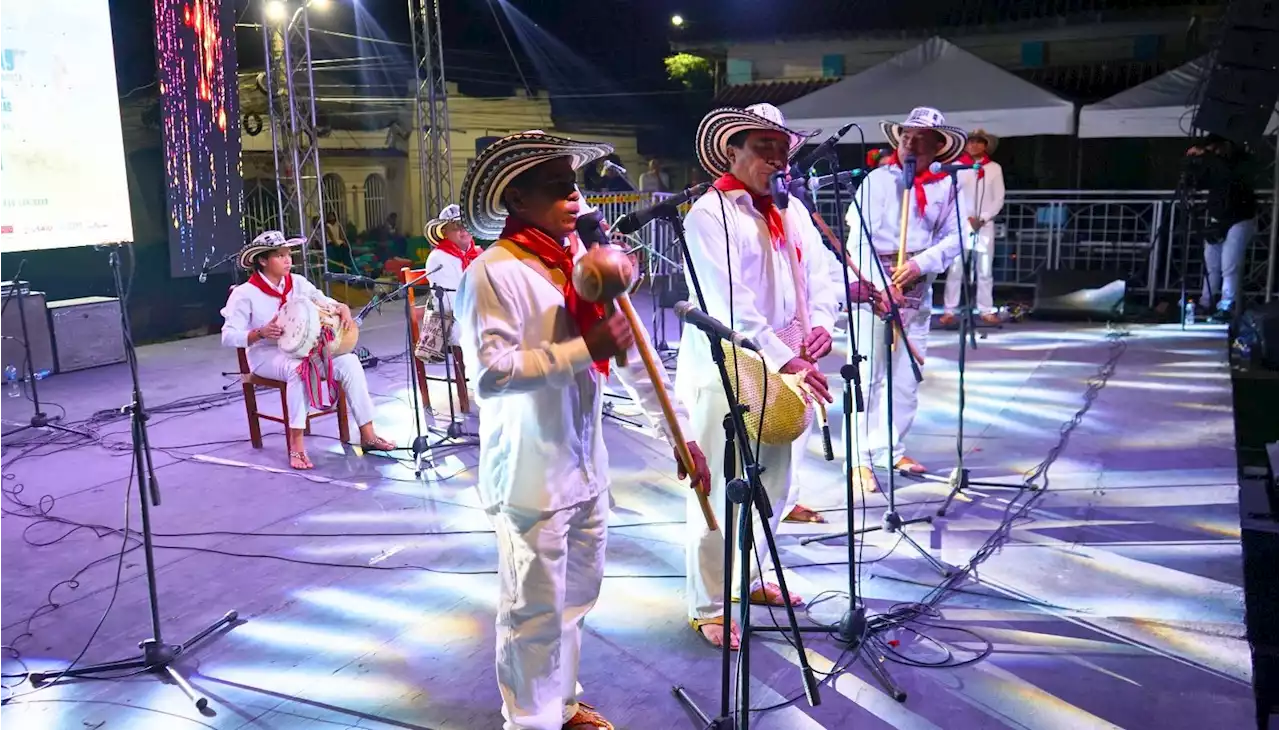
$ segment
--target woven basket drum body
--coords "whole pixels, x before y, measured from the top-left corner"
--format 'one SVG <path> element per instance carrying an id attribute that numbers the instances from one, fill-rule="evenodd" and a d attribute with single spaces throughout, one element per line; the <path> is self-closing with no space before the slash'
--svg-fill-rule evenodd
<path id="1" fill-rule="evenodd" d="M 785 374 L 770 372 L 758 354 L 734 346 L 726 352 L 726 367 L 738 401 L 747 409 L 743 417 L 749 438 L 768 445 L 790 445 L 807 432 L 814 418 L 814 405 L 812 396 L 801 387 L 802 376 L 798 374 Z M 801 339 L 799 322 L 775 332 L 798 355 Z"/>

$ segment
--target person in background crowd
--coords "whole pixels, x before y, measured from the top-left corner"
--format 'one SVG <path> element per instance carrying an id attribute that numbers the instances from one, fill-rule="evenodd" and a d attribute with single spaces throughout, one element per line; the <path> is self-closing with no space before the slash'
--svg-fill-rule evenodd
<path id="1" fill-rule="evenodd" d="M 601 174 L 599 191 L 608 192 L 632 192 L 634 188 L 628 179 L 617 170 L 602 163 L 600 167 Z M 620 166 L 620 159 L 616 154 L 608 155 L 607 161 Z"/>
<path id="2" fill-rule="evenodd" d="M 648 161 L 648 170 L 639 177 L 639 190 L 642 192 L 666 192 L 670 191 L 670 178 L 668 174 L 662 170 L 659 161 L 655 158 Z"/>
<path id="3" fill-rule="evenodd" d="M 964 245 L 971 251 L 969 255 L 971 271 L 975 276 L 974 300 L 969 305 L 975 307 L 981 320 L 986 324 L 995 325 L 1001 322 L 993 301 L 993 281 L 992 258 L 994 251 L 994 219 L 1001 211 L 1004 203 L 1005 189 L 1002 167 L 988 156 L 997 148 L 999 138 L 979 128 L 969 133 L 965 152 L 956 162 L 967 165 L 982 164 L 979 170 L 968 169 L 957 172 L 963 198 L 969 210 L 964 212 Z M 955 326 L 964 282 L 964 256 L 958 256 L 948 270 L 944 292 L 945 313 L 939 320 L 939 325 L 945 327 Z"/>
<path id="4" fill-rule="evenodd" d="M 1245 254 L 1257 228 L 1257 202 L 1248 170 L 1251 159 L 1247 151 L 1218 135 L 1211 135 L 1187 150 L 1185 173 L 1198 190 L 1208 191 L 1203 210 L 1209 221 L 1205 236 L 1205 276 L 1200 304 L 1203 309 L 1214 308 L 1209 320 L 1216 322 L 1229 322 L 1240 295 L 1242 271 Z"/>

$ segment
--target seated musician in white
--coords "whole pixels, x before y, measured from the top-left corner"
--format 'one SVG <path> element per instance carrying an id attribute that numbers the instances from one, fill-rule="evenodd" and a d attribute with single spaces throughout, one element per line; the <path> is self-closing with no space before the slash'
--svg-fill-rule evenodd
<path id="1" fill-rule="evenodd" d="M 281 351 L 275 341 L 284 333 L 276 315 L 288 300 L 299 297 L 333 307 L 346 327 L 354 325 L 349 307 L 325 296 L 304 277 L 291 273 L 292 261 L 291 249 L 302 245 L 302 238 L 286 239 L 280 231 L 266 231 L 244 247 L 238 257 L 239 266 L 253 272 L 248 282 L 234 287 L 221 313 L 225 320 L 222 330 L 222 344 L 229 347 L 246 348 L 250 370 L 256 375 L 286 382 L 286 398 L 289 410 L 287 435 L 290 466 L 295 469 L 313 469 L 314 465 L 306 454 L 303 438 L 309 410 L 309 400 L 300 369 L 305 361 Z M 375 433 L 373 422 L 374 410 L 362 365 L 355 354 L 349 353 L 332 358 L 333 376 L 343 387 L 353 416 L 359 425 L 361 445 L 366 450 L 391 450 L 396 446 Z"/>

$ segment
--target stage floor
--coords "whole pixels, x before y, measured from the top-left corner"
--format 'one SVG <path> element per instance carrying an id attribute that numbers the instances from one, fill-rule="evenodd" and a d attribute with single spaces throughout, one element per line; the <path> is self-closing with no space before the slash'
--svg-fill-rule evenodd
<path id="1" fill-rule="evenodd" d="M 98 419 L 90 445 L 29 432 L 6 439 L 4 457 L 3 642 L 21 651 L 21 662 L 6 655 L 3 724 L 15 728 L 395 728 L 469 730 L 502 726 L 493 667 L 496 550 L 487 519 L 475 506 L 475 448 L 443 447 L 422 481 L 400 461 L 340 449 L 333 419 L 319 420 L 311 448 L 316 472 L 291 473 L 278 429 L 260 451 L 250 448 L 242 401 L 171 403 L 220 392 L 235 358 L 212 337 L 142 347 L 140 359 L 162 505 L 152 510 L 164 638 L 176 643 L 234 608 L 244 622 L 209 638 L 177 663 L 211 704 L 199 714 L 178 689 L 146 675 L 33 689 L 14 674 L 60 667 L 83 652 L 82 664 L 128 656 L 151 631 L 141 549 L 131 542 L 116 583 L 120 534 L 31 518 L 32 513 L 115 528 L 139 525 L 136 495 L 127 491 L 131 470 L 128 421 Z M 918 626 L 927 639 L 902 628 L 885 634 L 898 651 L 928 663 L 942 658 L 931 639 L 948 641 L 957 660 L 992 644 L 989 657 L 955 669 L 884 664 L 909 697 L 900 705 L 859 664 L 823 684 L 818 708 L 801 701 L 751 718 L 754 728 L 1095 728 L 1228 729 L 1254 726 L 1249 652 L 1246 646 L 1230 385 L 1223 328 L 1133 327 L 1117 338 L 1104 327 L 1025 323 L 989 331 L 969 357 L 965 456 L 975 478 L 1014 477 L 1044 461 L 1084 401 L 1089 381 L 1115 356 L 1115 369 L 1048 472 L 1048 490 L 1011 531 L 1009 542 L 943 603 L 937 623 L 974 632 Z M 718 706 L 719 654 L 694 636 L 685 618 L 682 539 L 685 487 L 674 479 L 670 450 L 630 420 L 632 405 L 618 400 L 608 427 L 616 501 L 603 596 L 587 620 L 581 675 L 587 698 L 623 729 L 698 728 L 670 690 L 680 683 L 709 710 Z M 816 436 L 802 474 L 802 502 L 825 512 L 832 525 L 784 525 L 778 538 L 791 589 L 810 599 L 846 587 L 845 542 L 799 544 L 800 537 L 844 528 L 841 462 L 824 462 Z M 943 474 L 955 459 L 957 335 L 935 331 L 909 452 Z M 873 615 L 926 595 L 940 578 L 898 537 L 877 532 L 865 536 L 861 588 Z M 1010 494 L 975 489 L 944 518 L 908 529 L 936 557 L 963 566 L 999 524 Z M 122 365 L 57 376 L 40 384 L 48 411 L 78 422 L 129 401 L 129 371 Z M 801 694 L 796 651 L 778 635 L 752 640 L 752 705 L 765 708 Z M 403 355 L 368 371 L 382 433 L 407 445 L 414 433 Z M 361 342 L 378 355 L 404 353 L 402 319 L 394 311 L 367 320 Z M 934 514 L 947 486 L 899 480 L 898 507 L 906 518 Z M 844 664 L 843 648 L 825 635 L 805 634 L 805 649 L 815 670 Z M 1 397 L 6 431 L 31 417 L 28 400 Z M 841 595 L 815 605 L 802 621 L 835 622 L 845 601 Z M 865 501 L 867 524 L 879 524 L 886 498 L 874 495 Z M 434 385 L 433 404 L 443 412 L 444 385 Z M 839 456 L 839 405 L 830 412 Z M 834 377 L 841 360 L 833 356 L 823 365 Z"/>

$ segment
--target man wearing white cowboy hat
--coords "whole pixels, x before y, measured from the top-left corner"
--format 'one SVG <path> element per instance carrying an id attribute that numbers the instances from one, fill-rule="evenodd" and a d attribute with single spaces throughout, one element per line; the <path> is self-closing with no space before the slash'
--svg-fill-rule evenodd
<path id="1" fill-rule="evenodd" d="M 668 384 L 652 384 L 635 349 L 633 332 L 622 315 L 605 316 L 604 306 L 583 300 L 571 284 L 574 261 L 585 252 L 574 229 L 583 204 L 574 180 L 577 169 L 612 152 L 608 144 L 576 141 L 532 131 L 506 136 L 480 152 L 463 180 L 460 198 L 463 222 L 476 236 L 497 240 L 466 269 L 457 294 L 455 312 L 467 369 L 475 375 L 480 432 L 479 493 L 497 532 L 500 584 L 496 626 L 496 669 L 506 730 L 586 730 L 614 727 L 597 712 L 579 701 L 578 666 L 584 620 L 597 599 L 602 583 L 609 501 L 608 457 L 603 440 L 603 385 L 616 355 L 630 353 L 617 374 L 653 421 L 664 426 L 656 389 Z M 695 465 L 691 485 L 706 488 L 705 458 L 691 442 Z"/>
<path id="2" fill-rule="evenodd" d="M 288 443 L 291 468 L 310 469 L 315 468 L 306 452 L 303 438 L 307 420 L 309 402 L 300 368 L 304 362 L 281 351 L 275 342 L 284 332 L 276 317 L 285 303 L 294 298 L 308 299 L 335 308 L 345 325 L 352 322 L 349 307 L 325 296 L 304 277 L 291 273 L 292 261 L 291 249 L 302 245 L 303 238 L 286 239 L 280 231 L 265 231 L 241 249 L 238 258 L 240 267 L 253 272 L 247 282 L 233 289 L 223 310 L 222 344 L 229 347 L 245 348 L 251 371 L 256 375 L 286 382 L 285 397 L 289 406 Z M 334 378 L 342 385 L 360 432 L 361 442 L 365 449 L 386 450 L 396 448 L 393 443 L 378 436 L 373 426 L 374 410 L 362 365 L 356 355 L 349 353 L 332 359 Z"/>
<path id="3" fill-rule="evenodd" d="M 976 281 L 974 300 L 969 303 L 975 307 L 981 319 L 988 324 L 999 324 L 1000 320 L 994 305 L 992 259 L 994 251 L 994 219 L 1002 210 L 1005 194 L 1002 166 L 990 158 L 998 143 L 998 137 L 980 128 L 969 133 L 965 152 L 957 161 L 967 165 L 980 164 L 981 168 L 961 170 L 958 174 L 962 195 L 969 207 L 968 211 L 962 211 L 966 245 L 970 248 L 970 267 Z M 944 327 L 955 325 L 964 277 L 964 257 L 958 256 L 948 270 L 944 292 L 945 313 L 938 321 Z"/>
<path id="4" fill-rule="evenodd" d="M 880 266 L 888 277 L 909 339 L 921 358 L 925 355 L 930 323 L 933 279 L 949 267 L 960 251 L 961 229 L 955 218 L 955 196 L 960 195 L 960 210 L 965 210 L 964 199 L 947 173 L 928 171 L 932 162 L 950 163 L 962 153 L 967 138 L 962 130 L 947 125 L 941 111 L 920 106 L 901 124 L 882 122 L 882 131 L 895 150 L 886 164 L 869 173 L 847 213 L 850 256 L 863 273 Z M 923 474 L 926 468 L 905 454 L 903 442 L 912 425 L 917 409 L 918 384 L 913 375 L 907 346 L 885 347 L 884 327 L 892 326 L 865 304 L 859 306 L 850 328 L 864 360 L 861 366 L 866 395 L 866 413 L 856 423 L 856 479 L 865 492 L 879 490 L 872 465 Z M 904 251 L 900 251 L 903 194 L 907 189 L 902 161 L 914 160 L 915 177 L 910 182 Z M 892 367 L 894 392 L 887 392 L 886 371 Z M 891 408 L 893 430 L 887 428 Z M 877 284 L 879 275 L 866 274 Z M 905 254 L 901 267 L 897 259 Z"/>
<path id="5" fill-rule="evenodd" d="M 770 176 L 788 168 L 789 157 L 811 136 L 789 130 L 778 108 L 760 103 L 743 109 L 717 108 L 704 117 L 697 131 L 696 150 L 702 165 L 714 179 L 713 189 L 694 203 L 684 221 L 694 268 L 706 299 L 707 313 L 759 344 L 765 366 L 772 372 L 799 374 L 813 395 L 831 402 L 828 384 L 815 362 L 830 351 L 839 295 L 831 269 L 835 264 L 801 201 L 794 199 L 781 211 L 770 196 Z M 732 624 L 725 635 L 724 534 L 707 531 L 694 499 L 688 500 L 686 567 L 689 620 L 694 631 L 714 646 L 738 646 L 737 626 Z M 690 406 L 694 438 L 703 445 L 724 444 L 723 420 L 729 409 L 705 333 L 687 325 L 682 333 L 676 376 L 676 390 Z M 773 529 L 792 506 L 792 465 L 805 452 L 807 438 L 788 445 L 759 445 L 758 461 L 765 468 L 760 478 L 773 508 Z M 783 596 L 778 585 L 764 581 L 753 561 L 751 604 L 782 606 Z M 724 505 L 724 448 L 710 448 L 708 463 L 712 477 L 711 504 Z M 764 545 L 760 523 L 756 524 L 756 545 Z M 800 604 L 801 597 L 791 594 L 792 604 Z"/>
<path id="6" fill-rule="evenodd" d="M 426 258 L 425 267 L 430 284 L 441 287 L 445 319 L 452 314 L 455 295 L 465 271 L 481 252 L 474 242 L 474 238 L 462 223 L 460 205 L 450 204 L 440 211 L 439 215 L 424 226 L 424 235 L 433 248 Z M 457 327 L 451 327 L 448 345 L 456 348 L 459 344 Z M 427 316 L 438 306 L 438 299 L 433 292 Z M 426 319 L 422 330 L 426 332 Z"/>

